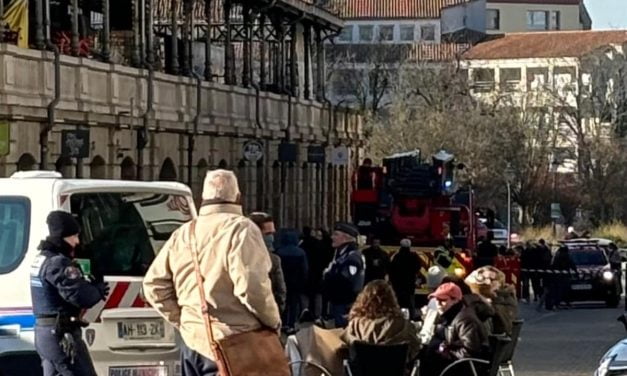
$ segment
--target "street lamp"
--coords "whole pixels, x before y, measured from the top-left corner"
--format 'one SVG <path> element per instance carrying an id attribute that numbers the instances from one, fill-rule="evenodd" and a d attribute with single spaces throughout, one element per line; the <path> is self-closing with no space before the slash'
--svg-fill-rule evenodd
<path id="1" fill-rule="evenodd" d="M 512 202 L 511 197 L 511 185 L 515 178 L 515 172 L 510 163 L 508 163 L 503 173 L 505 180 L 507 188 L 507 248 L 510 249 L 511 247 L 511 206 Z"/>
<path id="2" fill-rule="evenodd" d="M 553 208 L 557 208 L 557 201 L 556 178 L 558 170 L 561 163 L 555 155 L 551 162 L 551 166 L 550 170 L 552 173 L 552 188 L 553 202 L 551 206 L 552 208 L 551 212 L 552 226 L 552 231 L 553 237 L 555 240 L 557 233 L 556 225 L 557 217 L 557 213 L 553 213 Z"/>

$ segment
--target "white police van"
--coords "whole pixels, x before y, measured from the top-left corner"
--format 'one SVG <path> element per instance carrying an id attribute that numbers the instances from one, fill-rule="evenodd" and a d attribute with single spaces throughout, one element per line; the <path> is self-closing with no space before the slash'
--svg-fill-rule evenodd
<path id="1" fill-rule="evenodd" d="M 111 290 L 107 300 L 84 312 L 82 317 L 92 324 L 82 331 L 99 375 L 118 376 L 170 376 L 180 374 L 178 334 L 144 301 L 141 290 L 142 277 L 157 253 L 173 231 L 196 215 L 190 189 L 183 184 L 170 182 L 144 182 L 101 180 L 63 179 L 59 173 L 46 171 L 17 172 L 12 177 L 0 179 L 0 376 L 27 375 L 41 375 L 40 361 L 34 349 L 34 318 L 31 307 L 29 271 L 41 240 L 47 236 L 46 217 L 51 210 L 64 210 L 72 213 L 81 225 L 81 244 L 76 255 L 85 269 L 109 282 Z"/>

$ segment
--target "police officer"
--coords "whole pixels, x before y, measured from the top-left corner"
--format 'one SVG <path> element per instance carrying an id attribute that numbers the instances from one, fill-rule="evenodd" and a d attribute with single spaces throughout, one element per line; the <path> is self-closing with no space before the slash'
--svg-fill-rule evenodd
<path id="1" fill-rule="evenodd" d="M 105 282 L 91 282 L 86 279 L 79 266 L 73 260 L 75 247 L 79 244 L 79 225 L 70 213 L 59 211 L 53 211 L 46 217 L 50 235 L 39 245 L 40 252 L 32 265 L 30 279 L 33 311 L 36 319 L 35 332 L 35 347 L 42 360 L 44 376 L 95 376 L 96 374 L 86 346 L 82 339 L 81 327 L 86 326 L 79 318 L 80 310 L 90 308 L 105 298 L 109 289 Z"/>
<path id="2" fill-rule="evenodd" d="M 325 271 L 323 277 L 323 290 L 326 297 L 330 303 L 331 313 L 335 322 L 335 327 L 345 327 L 348 323 L 346 317 L 357 296 L 362 289 L 364 284 L 365 274 L 365 261 L 357 245 L 357 239 L 359 232 L 355 226 L 349 223 L 337 223 L 332 234 L 332 245 L 335 250 L 335 257 Z"/>

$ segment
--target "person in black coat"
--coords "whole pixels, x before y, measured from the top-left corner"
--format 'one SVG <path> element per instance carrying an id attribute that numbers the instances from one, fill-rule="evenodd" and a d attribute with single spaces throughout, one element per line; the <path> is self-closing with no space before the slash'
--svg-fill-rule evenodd
<path id="1" fill-rule="evenodd" d="M 415 293 L 416 283 L 421 264 L 419 256 L 411 251 L 411 241 L 408 239 L 402 239 L 399 251 L 392 257 L 389 269 L 389 279 L 397 297 L 400 307 L 409 309 L 411 318 L 415 316 Z"/>
<path id="2" fill-rule="evenodd" d="M 559 272 L 550 277 L 549 291 L 551 298 L 549 302 L 547 302 L 547 308 L 550 309 L 557 307 L 562 303 L 566 303 L 567 306 L 570 306 L 570 302 L 569 295 L 571 275 L 569 274 L 577 271 L 576 266 L 572 260 L 567 246 L 561 246 L 556 253 L 551 264 L 551 268 L 555 272 Z"/>
<path id="3" fill-rule="evenodd" d="M 495 234 L 491 231 L 487 231 L 487 238 L 480 243 L 477 248 L 476 252 L 475 269 L 484 266 L 494 266 L 494 261 L 498 254 L 498 249 L 496 245 L 492 243 Z"/>
<path id="4" fill-rule="evenodd" d="M 390 258 L 388 254 L 381 247 L 381 240 L 375 237 L 372 240 L 370 247 L 362 251 L 366 261 L 365 280 L 365 284 L 367 284 L 371 281 L 379 279 L 384 280 L 388 273 Z"/>
<path id="5" fill-rule="evenodd" d="M 287 291 L 286 300 L 286 309 L 283 316 L 283 322 L 289 331 L 294 328 L 296 321 L 304 308 L 303 300 L 308 274 L 308 266 L 307 257 L 304 250 L 298 246 L 299 242 L 299 233 L 295 230 L 284 230 L 280 232 L 279 245 L 276 254 L 280 257 Z"/>
<path id="6" fill-rule="evenodd" d="M 306 295 L 308 302 L 309 313 L 313 314 L 315 319 L 319 318 L 322 314 L 323 308 L 321 292 L 322 277 L 324 269 L 326 268 L 332 259 L 333 253 L 330 248 L 325 248 L 322 240 L 313 235 L 313 230 L 308 227 L 304 227 L 302 241 L 300 247 L 306 252 L 308 263 L 308 275 L 306 289 Z M 322 234 L 320 231 L 320 238 Z"/>
<path id="7" fill-rule="evenodd" d="M 87 326 L 80 318 L 81 311 L 92 307 L 108 296 L 109 288 L 105 282 L 88 281 L 83 274 L 81 267 L 73 260 L 75 248 L 79 245 L 79 225 L 70 213 L 62 211 L 53 211 L 46 217 L 50 235 L 38 246 L 41 251 L 36 257 L 31 267 L 30 278 L 32 305 L 35 318 L 35 348 L 41 359 L 44 376 L 69 375 L 95 376 L 96 373 L 86 345 L 82 338 L 82 327 Z"/>

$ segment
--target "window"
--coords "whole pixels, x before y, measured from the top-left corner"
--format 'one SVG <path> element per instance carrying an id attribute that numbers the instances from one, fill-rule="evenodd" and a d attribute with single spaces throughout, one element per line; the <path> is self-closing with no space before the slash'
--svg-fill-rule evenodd
<path id="1" fill-rule="evenodd" d="M 82 231 L 80 235 L 81 246 L 77 253 L 78 258 L 90 259 L 92 273 L 97 276 L 109 275 L 120 276 L 143 276 L 158 252 L 174 231 L 184 223 L 192 219 L 190 206 L 186 197 L 182 196 L 154 193 L 112 193 L 103 192 L 99 193 L 79 193 L 71 196 L 71 210 L 80 223 Z"/>
<path id="2" fill-rule="evenodd" d="M 25 255 L 28 247 L 30 224 L 30 201 L 24 197 L 3 196 L 0 200 L 0 274 L 9 273 L 19 266 Z"/>
<path id="3" fill-rule="evenodd" d="M 575 265 L 587 265 L 585 266 L 594 265 L 606 265 L 608 262 L 605 255 L 601 250 L 586 249 L 584 250 L 574 250 L 570 252 L 571 259 Z"/>
<path id="4" fill-rule="evenodd" d="M 543 88 L 548 82 L 548 68 L 527 68 L 527 74 L 528 90 L 537 90 Z"/>
<path id="5" fill-rule="evenodd" d="M 435 26 L 431 25 L 427 25 L 425 26 L 421 26 L 421 39 L 425 41 L 435 41 Z"/>
<path id="6" fill-rule="evenodd" d="M 559 30 L 561 29 L 560 20 L 560 12 L 558 11 L 551 11 L 550 29 L 553 30 Z"/>
<path id="7" fill-rule="evenodd" d="M 352 40 L 352 36 L 354 27 L 351 25 L 350 25 L 343 28 L 341 33 L 339 37 L 339 40 L 345 42 L 351 42 Z"/>
<path id="8" fill-rule="evenodd" d="M 474 83 L 475 91 L 480 92 L 488 92 L 494 89 L 494 78 L 495 74 L 493 69 L 483 68 L 473 69 L 473 79 Z"/>
<path id="9" fill-rule="evenodd" d="M 517 91 L 520 87 L 521 75 L 521 68 L 501 68 L 500 71 L 500 84 L 503 90 L 509 92 Z"/>
<path id="10" fill-rule="evenodd" d="M 500 11 L 497 9 L 487 9 L 486 12 L 486 22 L 487 20 L 486 28 L 489 30 L 499 30 L 500 28 Z"/>
<path id="11" fill-rule="evenodd" d="M 372 42 L 373 38 L 374 31 L 374 27 L 371 25 L 362 25 L 360 26 L 359 27 L 359 40 L 363 42 Z"/>
<path id="12" fill-rule="evenodd" d="M 392 25 L 380 25 L 378 28 L 378 36 L 380 41 L 393 41 L 394 39 L 394 26 Z"/>
<path id="13" fill-rule="evenodd" d="M 527 30 L 548 30 L 549 20 L 549 11 L 527 11 Z"/>
<path id="14" fill-rule="evenodd" d="M 400 37 L 401 41 L 414 41 L 415 39 L 415 26 L 413 25 L 401 25 L 400 28 Z"/>

